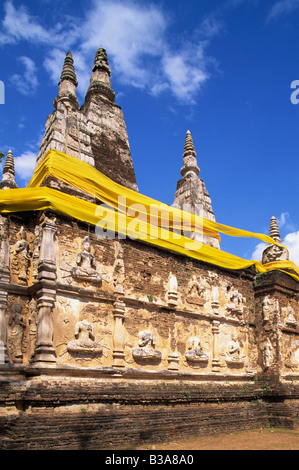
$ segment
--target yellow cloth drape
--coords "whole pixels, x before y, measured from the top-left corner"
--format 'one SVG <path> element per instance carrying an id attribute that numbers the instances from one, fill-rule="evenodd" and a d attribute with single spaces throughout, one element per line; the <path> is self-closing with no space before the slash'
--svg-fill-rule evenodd
<path id="1" fill-rule="evenodd" d="M 131 238 L 137 238 L 151 244 L 171 251 L 226 268 L 237 270 L 254 266 L 258 272 L 262 273 L 276 269 L 280 270 L 291 269 L 297 273 L 292 275 L 299 283 L 299 271 L 295 264 L 289 261 L 272 263 L 265 265 L 255 260 L 246 260 L 218 249 L 196 242 L 188 237 L 181 235 L 181 230 L 184 234 L 184 221 L 190 221 L 191 230 L 219 239 L 219 232 L 225 234 L 236 237 L 252 237 L 271 244 L 277 244 L 275 240 L 266 235 L 234 228 L 197 216 L 179 210 L 124 187 L 116 183 L 90 165 L 75 158 L 55 150 L 50 150 L 35 170 L 27 188 L 23 189 L 0 190 L 0 211 L 4 213 L 26 211 L 50 209 L 96 226 L 96 232 L 102 233 L 105 227 L 111 234 L 115 232 Z M 105 205 L 95 204 L 57 190 L 40 186 L 47 176 L 52 176 L 94 197 L 100 203 Z M 150 217 L 154 213 L 154 220 Z"/>

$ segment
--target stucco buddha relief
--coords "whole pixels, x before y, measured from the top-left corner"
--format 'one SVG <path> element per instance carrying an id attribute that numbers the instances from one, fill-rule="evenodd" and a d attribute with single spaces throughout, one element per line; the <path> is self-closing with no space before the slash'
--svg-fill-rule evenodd
<path id="1" fill-rule="evenodd" d="M 27 240 L 27 236 L 24 227 L 21 228 L 18 234 L 18 240 L 15 245 L 12 249 L 12 260 L 11 264 L 12 274 L 17 276 L 18 281 L 17 282 L 23 285 L 27 285 L 28 283 L 30 260 L 29 242 Z"/>
<path id="2" fill-rule="evenodd" d="M 229 316 L 236 317 L 239 319 L 242 319 L 244 310 L 244 304 L 245 300 L 246 300 L 238 290 L 233 288 L 228 287 L 227 292 L 228 301 L 227 308 L 227 312 Z"/>
<path id="3" fill-rule="evenodd" d="M 293 372 L 298 372 L 299 368 L 299 340 L 297 339 L 292 339 L 292 341 L 286 345 L 285 350 L 286 351 L 285 356 L 285 361 L 284 363 L 287 369 L 289 369 Z"/>
<path id="4" fill-rule="evenodd" d="M 102 274 L 98 271 L 96 261 L 95 255 L 91 251 L 91 245 L 90 241 L 89 236 L 85 236 L 82 242 L 82 246 L 81 250 L 77 253 L 76 260 L 76 266 L 74 266 L 68 262 L 62 262 L 61 269 L 64 273 L 63 278 L 66 278 L 70 284 L 73 280 L 80 282 L 96 284 L 101 287 L 103 279 Z"/>
<path id="5" fill-rule="evenodd" d="M 240 344 L 237 333 L 233 332 L 227 346 L 225 357 L 226 364 L 230 367 L 243 367 L 245 363 L 246 356 L 243 351 Z"/>
<path id="6" fill-rule="evenodd" d="M 205 292 L 207 288 L 209 288 L 208 284 L 203 280 L 201 279 L 197 279 L 196 275 L 193 275 L 191 279 L 188 284 L 188 292 L 186 297 L 186 301 L 190 304 L 196 305 L 199 306 L 204 306 L 204 305 L 206 301 Z"/>
<path id="7" fill-rule="evenodd" d="M 150 330 L 146 330 L 140 332 L 138 336 L 138 347 L 132 350 L 132 356 L 136 362 L 160 362 L 162 358 L 162 353 L 156 349 L 156 339 L 154 334 Z"/>
<path id="8" fill-rule="evenodd" d="M 93 326 L 87 319 L 83 319 L 76 323 L 74 333 L 75 339 L 70 341 L 67 345 L 68 352 L 77 354 L 90 355 L 98 355 L 102 354 L 103 348 L 99 343 L 95 341 L 95 335 Z"/>
<path id="9" fill-rule="evenodd" d="M 16 302 L 12 305 L 11 310 L 8 321 L 8 347 L 13 364 L 14 363 L 23 363 L 24 342 L 23 344 L 25 331 L 26 326 L 25 317 L 23 313 L 23 307 L 19 297 Z"/>
<path id="10" fill-rule="evenodd" d="M 203 347 L 199 338 L 195 336 L 192 337 L 188 339 L 188 349 L 186 353 L 186 360 L 188 364 L 188 365 L 197 366 L 202 365 L 206 366 L 209 360 L 209 357 L 207 353 L 203 351 Z"/>

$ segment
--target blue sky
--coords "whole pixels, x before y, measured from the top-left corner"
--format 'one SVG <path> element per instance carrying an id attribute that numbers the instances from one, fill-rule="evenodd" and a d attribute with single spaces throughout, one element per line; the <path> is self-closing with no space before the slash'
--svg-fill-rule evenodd
<path id="1" fill-rule="evenodd" d="M 299 264 L 299 218 L 298 205 L 299 171 L 299 106 L 296 102 L 297 94 L 290 84 L 299 79 L 299 0 L 166 0 L 162 1 L 70 0 L 3 0 L 0 6 L 0 80 L 5 84 L 5 104 L 0 105 L 0 149 L 5 152 L 11 149 L 15 157 L 18 185 L 24 188 L 31 176 L 47 117 L 53 110 L 52 102 L 58 92 L 58 83 L 65 54 L 69 49 L 73 54 L 78 81 L 78 100 L 83 105 L 96 50 L 100 46 L 106 47 L 112 72 L 111 79 L 116 98 L 124 113 L 137 180 L 140 192 L 166 203 L 172 204 L 181 166 L 186 130 L 191 131 L 202 176 L 211 197 L 217 222 L 256 232 L 268 233 L 271 215 L 277 216 L 283 241 L 289 247 L 292 259 Z M 260 259 L 261 246 L 257 240 L 223 237 L 222 249 L 248 259 Z"/>

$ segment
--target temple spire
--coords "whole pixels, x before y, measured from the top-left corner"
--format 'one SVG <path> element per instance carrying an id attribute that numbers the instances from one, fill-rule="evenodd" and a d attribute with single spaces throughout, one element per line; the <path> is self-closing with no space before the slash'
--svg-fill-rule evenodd
<path id="1" fill-rule="evenodd" d="M 0 188 L 3 189 L 9 189 L 18 188 L 18 187 L 15 180 L 15 175 L 14 160 L 13 155 L 11 150 L 9 150 L 7 154 L 6 160 L 4 165 L 3 172 L 2 180 L 0 184 Z"/>
<path id="2" fill-rule="evenodd" d="M 77 98 L 77 93 L 76 89 L 78 85 L 74 64 L 71 52 L 68 51 L 65 58 L 58 86 L 59 88 L 58 94 L 53 103 L 56 109 L 59 102 L 64 102 L 65 106 L 70 106 L 75 109 L 79 109 L 79 104 Z"/>
<path id="3" fill-rule="evenodd" d="M 104 48 L 100 47 L 96 52 L 94 63 L 92 70 L 92 75 L 90 80 L 90 84 L 86 94 L 85 101 L 89 101 L 91 96 L 97 96 L 105 98 L 114 103 L 115 99 L 115 93 L 112 88 L 110 79 L 111 71 L 109 65 L 107 53 Z"/>
<path id="4" fill-rule="evenodd" d="M 262 253 L 262 263 L 264 264 L 277 261 L 284 261 L 289 260 L 289 253 L 287 249 L 273 244 L 268 246 Z M 272 216 L 270 220 L 270 225 L 269 236 L 274 239 L 277 243 L 281 243 L 280 233 L 276 217 Z"/>
<path id="5" fill-rule="evenodd" d="M 183 166 L 180 171 L 182 176 L 184 177 L 187 173 L 192 173 L 198 176 L 200 172 L 200 170 L 197 164 L 195 148 L 194 147 L 193 140 L 190 131 L 188 130 L 186 134 L 185 141 L 184 151 L 183 156 Z"/>
<path id="6" fill-rule="evenodd" d="M 188 129 L 186 135 L 185 139 L 185 143 L 183 157 L 190 155 L 196 156 L 196 154 L 193 141 L 191 134 L 191 133 Z"/>
<path id="7" fill-rule="evenodd" d="M 94 63 L 94 65 L 92 69 L 93 72 L 97 70 L 103 70 L 107 72 L 109 76 L 111 75 L 111 71 L 109 65 L 107 53 L 105 49 L 101 47 L 96 51 L 96 53 Z"/>
<path id="8" fill-rule="evenodd" d="M 65 80 L 69 80 L 70 81 L 77 87 L 78 83 L 77 80 L 74 66 L 74 62 L 70 51 L 68 51 L 65 58 L 63 67 L 60 79 L 60 83 Z"/>
<path id="9" fill-rule="evenodd" d="M 190 130 L 187 130 L 185 138 L 185 142 L 183 156 L 183 166 L 180 170 L 182 177 L 177 183 L 173 206 L 183 210 L 211 220 L 215 220 L 215 216 L 213 211 L 210 197 L 204 182 L 199 176 L 200 170 L 197 164 L 196 153 Z M 205 235 L 198 230 L 194 233 L 183 233 L 187 236 L 197 241 L 216 248 L 220 248 L 219 240 L 215 238 Z"/>
<path id="10" fill-rule="evenodd" d="M 269 236 L 279 243 L 281 242 L 279 229 L 277 221 L 275 216 L 272 216 L 270 222 L 270 227 Z"/>

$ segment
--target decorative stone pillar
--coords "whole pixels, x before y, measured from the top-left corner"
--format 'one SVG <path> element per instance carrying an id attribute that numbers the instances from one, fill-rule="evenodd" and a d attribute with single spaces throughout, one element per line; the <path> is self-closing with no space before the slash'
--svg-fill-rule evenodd
<path id="1" fill-rule="evenodd" d="M 8 236 L 9 231 L 8 224 L 8 220 L 6 217 L 0 216 L 0 283 L 10 283 L 10 254 Z M 7 304 L 8 296 L 6 288 L 1 288 L 0 291 L 0 365 L 4 363 L 8 363 L 9 361 L 7 349 Z"/>
<path id="2" fill-rule="evenodd" d="M 175 275 L 171 274 L 169 280 L 168 300 L 168 305 L 171 307 L 176 307 L 178 302 L 178 292 L 177 294 L 178 286 L 177 279 Z"/>
<path id="3" fill-rule="evenodd" d="M 9 361 L 7 349 L 7 298 L 8 296 L 6 291 L 0 290 L 0 366 L 4 363 L 8 363 Z"/>
<path id="4" fill-rule="evenodd" d="M 56 271 L 55 248 L 54 242 L 56 231 L 56 226 L 55 221 L 45 217 L 41 227 L 42 234 L 40 252 L 40 259 L 38 267 L 38 280 L 41 286 L 36 295 L 38 313 L 37 336 L 36 345 L 33 362 L 38 363 L 56 363 L 56 352 L 53 346 L 53 321 L 52 314 L 56 298 Z"/>
<path id="5" fill-rule="evenodd" d="M 220 370 L 219 346 L 219 332 L 220 322 L 215 320 L 212 323 L 213 344 L 213 352 L 212 367 L 212 371 L 215 372 L 219 372 Z"/>
<path id="6" fill-rule="evenodd" d="M 215 314 L 218 314 L 219 306 L 219 290 L 217 286 L 212 286 L 212 300 L 211 305 L 213 310 Z"/>
<path id="7" fill-rule="evenodd" d="M 175 371 L 179 370 L 179 355 L 177 351 L 175 351 L 168 355 L 168 370 L 172 370 Z"/>
<path id="8" fill-rule="evenodd" d="M 118 297 L 114 305 L 113 316 L 114 314 L 114 321 L 113 344 L 113 357 L 114 361 L 112 366 L 116 368 L 121 368 L 125 367 L 125 363 L 124 358 L 125 358 L 124 345 L 124 334 L 125 304 L 122 298 L 124 292 L 121 286 L 120 286 L 115 290 L 118 295 Z"/>

